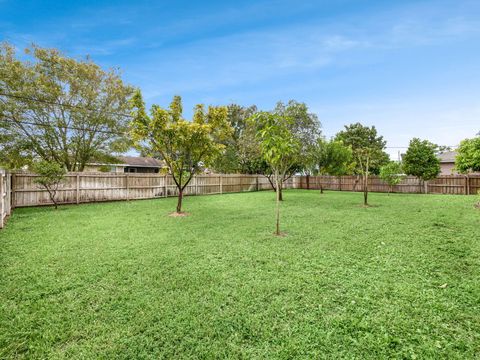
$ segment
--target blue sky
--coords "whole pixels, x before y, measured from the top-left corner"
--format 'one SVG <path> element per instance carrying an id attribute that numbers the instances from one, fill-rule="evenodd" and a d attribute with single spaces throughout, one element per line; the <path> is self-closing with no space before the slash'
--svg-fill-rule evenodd
<path id="1" fill-rule="evenodd" d="M 0 0 L 0 39 L 9 41 L 21 48 L 33 42 L 45 47 L 57 47 L 70 56 L 80 57 L 88 54 L 104 67 L 120 67 L 126 81 L 141 88 L 148 103 L 157 103 L 166 106 L 174 94 L 183 96 L 186 117 L 196 103 L 217 104 L 238 103 L 244 105 L 255 104 L 266 110 L 273 108 L 277 101 L 293 99 L 304 102 L 320 117 L 326 137 L 332 136 L 346 124 L 359 121 L 368 125 L 375 125 L 388 142 L 389 151 L 395 159 L 399 147 L 407 146 L 410 139 L 416 136 L 446 145 L 456 145 L 463 138 L 473 136 L 480 128 L 480 1 L 256 1 L 35 1 Z"/>

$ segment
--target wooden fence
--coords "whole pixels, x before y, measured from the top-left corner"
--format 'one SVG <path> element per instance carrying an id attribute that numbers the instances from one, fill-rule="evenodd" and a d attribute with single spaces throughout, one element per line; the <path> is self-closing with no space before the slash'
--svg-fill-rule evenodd
<path id="1" fill-rule="evenodd" d="M 75 204 L 91 202 L 159 198 L 177 195 L 177 189 L 172 177 L 155 174 L 117 173 L 69 173 L 59 187 L 57 197 L 59 204 Z M 184 191 L 184 195 L 202 195 L 264 190 L 271 188 L 267 178 L 262 175 L 223 175 L 199 175 L 194 177 Z M 29 173 L 17 173 L 13 175 L 12 202 L 13 207 L 19 207 L 45 205 L 51 204 L 47 191 L 34 182 L 37 175 Z M 293 188 L 293 179 L 289 179 L 286 184 L 286 188 Z"/>
<path id="2" fill-rule="evenodd" d="M 113 173 L 69 173 L 59 188 L 57 197 L 59 204 L 74 204 L 107 201 L 159 198 L 177 195 L 177 190 L 172 177 L 155 174 Z M 480 175 L 452 175 L 450 176 L 441 176 L 425 183 L 414 177 L 407 177 L 399 184 L 391 188 L 377 177 L 372 175 L 369 179 L 369 190 L 373 192 L 422 193 L 467 195 L 476 194 L 480 189 Z M 47 191 L 35 183 L 36 174 L 22 172 L 10 174 L 4 170 L 0 170 L 0 228 L 4 227 L 5 219 L 15 207 L 47 205 L 51 204 Z M 272 189 L 267 177 L 260 175 L 223 175 L 201 175 L 195 176 L 185 190 L 185 195 L 201 195 L 266 190 Z M 338 190 L 339 191 L 362 191 L 361 176 L 296 176 L 286 181 L 285 188 Z"/>
<path id="3" fill-rule="evenodd" d="M 10 215 L 11 211 L 11 174 L 10 174 L 4 170 L 0 169 L 0 229 L 4 227 L 6 217 Z"/>
<path id="4" fill-rule="evenodd" d="M 425 182 L 415 177 L 408 176 L 399 184 L 392 187 L 382 181 L 379 177 L 375 176 L 369 177 L 369 191 L 376 192 L 413 193 L 447 194 L 466 195 L 477 194 L 480 189 L 480 175 L 450 175 L 446 176 L 439 176 L 438 178 Z M 320 189 L 344 191 L 363 191 L 362 186 L 362 181 L 360 176 L 298 176 L 296 179 L 296 188 L 307 189 Z"/>

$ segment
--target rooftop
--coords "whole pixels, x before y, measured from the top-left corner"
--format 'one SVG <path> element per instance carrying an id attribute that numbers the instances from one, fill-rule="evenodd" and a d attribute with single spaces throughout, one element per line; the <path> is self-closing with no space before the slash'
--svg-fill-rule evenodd
<path id="1" fill-rule="evenodd" d="M 438 157 L 441 163 L 451 163 L 455 162 L 455 158 L 457 154 L 457 152 L 455 151 L 448 151 L 438 155 Z"/>
<path id="2" fill-rule="evenodd" d="M 160 160 L 154 158 L 148 157 L 123 156 L 119 156 L 118 158 L 126 165 L 130 166 L 141 167 L 163 167 L 163 162 Z"/>

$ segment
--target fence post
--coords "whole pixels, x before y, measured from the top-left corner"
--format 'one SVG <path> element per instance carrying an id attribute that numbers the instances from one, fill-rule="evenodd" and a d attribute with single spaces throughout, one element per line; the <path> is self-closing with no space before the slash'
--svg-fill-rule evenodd
<path id="1" fill-rule="evenodd" d="M 259 186 L 258 175 L 257 173 L 255 180 L 256 178 L 256 191 L 259 191 Z"/>
<path id="2" fill-rule="evenodd" d="M 11 210 L 15 208 L 16 201 L 15 194 L 16 176 L 14 172 L 11 176 L 11 185 L 10 189 L 11 193 Z"/>
<path id="3" fill-rule="evenodd" d="M 465 193 L 466 195 L 470 195 L 470 179 L 468 173 L 465 177 Z"/>
<path id="4" fill-rule="evenodd" d="M 165 175 L 164 178 L 164 196 L 166 199 L 167 195 L 167 176 L 169 175 Z"/>
<path id="5" fill-rule="evenodd" d="M 306 178 L 306 185 L 308 191 L 310 187 L 310 177 L 307 173 Z"/>
<path id="6" fill-rule="evenodd" d="M 424 181 L 424 193 L 427 194 L 428 194 L 428 181 Z"/>
<path id="7" fill-rule="evenodd" d="M 125 184 L 126 190 L 126 199 L 128 202 L 130 198 L 129 193 L 129 174 L 127 171 L 125 178 L 126 186 Z"/>
<path id="8" fill-rule="evenodd" d="M 77 172 L 76 179 L 76 204 L 79 204 L 80 200 L 80 190 L 79 186 L 80 182 L 80 176 Z"/>
<path id="9" fill-rule="evenodd" d="M 220 190 L 220 194 L 223 194 L 223 176 L 221 173 L 219 177 Z"/>
<path id="10" fill-rule="evenodd" d="M 194 175 L 194 187 L 195 195 L 198 195 L 198 175 Z"/>
<path id="11" fill-rule="evenodd" d="M 342 191 L 342 176 L 339 176 L 339 191 Z"/>

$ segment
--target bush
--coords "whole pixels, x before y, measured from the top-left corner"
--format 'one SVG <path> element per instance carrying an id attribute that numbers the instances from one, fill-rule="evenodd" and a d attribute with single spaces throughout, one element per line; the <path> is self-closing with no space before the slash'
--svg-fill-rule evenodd
<path id="1" fill-rule="evenodd" d="M 41 161 L 33 165 L 33 170 L 38 176 L 34 181 L 46 189 L 52 202 L 54 203 L 56 210 L 57 206 L 56 196 L 59 184 L 64 180 L 66 172 L 65 168 L 55 162 Z"/>

